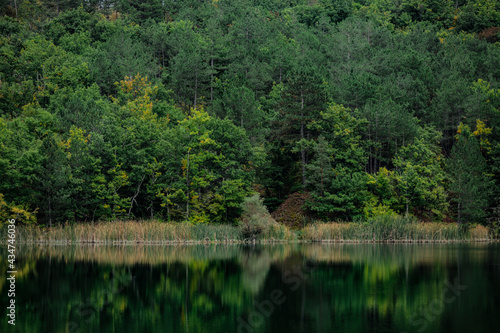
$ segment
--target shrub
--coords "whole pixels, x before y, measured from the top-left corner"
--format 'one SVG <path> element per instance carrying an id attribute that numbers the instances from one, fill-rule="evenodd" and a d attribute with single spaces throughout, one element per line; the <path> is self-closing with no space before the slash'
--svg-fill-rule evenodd
<path id="1" fill-rule="evenodd" d="M 242 210 L 241 220 L 239 225 L 244 239 L 268 234 L 272 230 L 279 229 L 279 225 L 271 216 L 258 193 L 257 193 L 248 198 L 247 196 L 241 206 Z"/>

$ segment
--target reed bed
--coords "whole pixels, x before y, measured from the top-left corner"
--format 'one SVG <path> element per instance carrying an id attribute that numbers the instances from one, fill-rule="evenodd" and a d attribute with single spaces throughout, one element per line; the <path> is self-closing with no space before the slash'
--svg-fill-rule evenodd
<path id="1" fill-rule="evenodd" d="M 442 242 L 469 241 L 480 242 L 488 242 L 492 240 L 486 227 L 480 225 L 474 226 L 466 230 L 457 224 L 443 223 L 428 223 L 420 222 L 411 217 L 382 217 L 384 218 L 373 219 L 366 222 L 344 223 L 316 223 L 309 225 L 302 230 L 302 239 L 312 241 L 335 242 L 433 242 L 437 243 Z"/>
<path id="2" fill-rule="evenodd" d="M 297 240 L 297 235 L 290 230 L 289 228 L 284 225 L 276 223 L 271 225 L 267 231 L 263 234 L 261 236 L 264 242 L 287 241 L 292 241 Z"/>
<path id="3" fill-rule="evenodd" d="M 36 226 L 19 226 L 16 230 L 16 242 L 25 244 L 40 243 L 63 244 L 97 243 L 110 244 L 157 244 L 180 243 L 216 243 L 221 242 L 228 243 L 245 241 L 242 237 L 241 228 L 236 226 L 220 224 L 200 224 L 164 222 L 158 221 L 112 221 L 91 224 L 87 223 L 60 225 L 49 228 L 44 228 Z M 266 242 L 272 242 L 290 240 L 294 239 L 294 234 L 283 225 L 276 225 L 264 234 L 260 235 L 257 241 Z M 2 228 L 0 232 L 2 240 L 6 239 L 7 228 Z"/>
<path id="4" fill-rule="evenodd" d="M 234 242 L 239 241 L 239 231 L 237 227 L 226 225 L 195 225 L 187 223 L 168 223 L 157 221 L 114 221 L 110 222 L 103 222 L 91 224 L 73 224 L 53 226 L 52 228 L 43 228 L 36 226 L 22 226 L 17 228 L 16 233 L 16 242 L 29 244 L 30 243 L 167 243 L 190 242 Z"/>
<path id="5" fill-rule="evenodd" d="M 245 238 L 242 227 L 220 224 L 206 224 L 176 223 L 156 221 L 115 221 L 107 222 L 60 225 L 49 228 L 34 226 L 17 226 L 16 231 L 16 242 L 22 244 L 76 244 L 87 243 L 110 244 L 163 244 L 216 243 L 254 242 L 269 243 L 297 241 L 299 237 L 301 241 L 342 242 L 429 242 L 435 243 L 464 241 L 479 242 L 488 242 L 493 240 L 486 227 L 479 225 L 465 229 L 456 224 L 444 223 L 426 223 L 420 222 L 414 218 L 394 217 L 385 217 L 362 222 L 354 222 L 350 223 L 340 222 L 323 223 L 319 222 L 310 224 L 297 233 L 290 231 L 286 226 L 273 222 L 263 233 L 251 238 Z M 0 243 L 4 243 L 7 239 L 7 228 L 0 228 Z"/>

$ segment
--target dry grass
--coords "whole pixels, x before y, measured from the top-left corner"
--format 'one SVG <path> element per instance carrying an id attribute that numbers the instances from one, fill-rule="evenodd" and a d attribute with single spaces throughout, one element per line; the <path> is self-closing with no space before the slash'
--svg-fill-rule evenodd
<path id="1" fill-rule="evenodd" d="M 34 226 L 17 227 L 17 242 L 22 243 L 161 243 L 194 242 L 235 242 L 239 240 L 239 231 L 237 227 L 226 225 L 194 225 L 187 223 L 166 223 L 158 221 L 114 221 L 110 222 L 103 222 L 92 224 L 80 224 L 55 226 L 51 228 L 42 228 Z"/>
<path id="2" fill-rule="evenodd" d="M 492 240 L 491 235 L 487 227 L 481 225 L 477 225 L 469 231 L 471 240 L 478 241 L 488 241 Z"/>
<path id="3" fill-rule="evenodd" d="M 78 244 L 87 243 L 118 244 L 159 244 L 182 243 L 230 243 L 243 241 L 242 228 L 230 225 L 178 223 L 169 223 L 158 221 L 113 221 L 91 224 L 73 224 L 53 226 L 52 228 L 44 228 L 36 226 L 17 226 L 16 231 L 16 242 L 26 244 L 42 243 L 61 244 Z M 285 226 L 276 224 L 269 228 L 257 241 L 269 242 L 291 240 L 295 237 Z M 6 228 L 0 230 L 0 235 L 6 233 Z M 2 240 L 7 238 L 2 235 Z"/>
<path id="4" fill-rule="evenodd" d="M 114 221 L 91 224 L 79 224 L 55 226 L 51 228 L 44 228 L 36 226 L 17 226 L 16 231 L 16 242 L 20 244 L 80 244 L 85 243 L 108 244 L 164 244 L 209 243 L 231 243 L 248 241 L 243 228 L 229 225 L 201 224 L 195 225 L 188 223 L 169 223 L 158 221 Z M 491 235 L 486 227 L 480 225 L 474 226 L 464 231 L 457 224 L 443 223 L 423 223 L 415 220 L 398 217 L 385 217 L 362 223 L 312 223 L 300 231 L 302 241 L 344 242 L 448 242 L 461 241 L 484 242 L 492 241 Z M 296 241 L 298 236 L 289 230 L 286 226 L 273 222 L 256 238 L 252 238 L 252 242 L 265 242 Z M 7 228 L 0 228 L 0 236 L 2 241 L 7 239 Z"/>

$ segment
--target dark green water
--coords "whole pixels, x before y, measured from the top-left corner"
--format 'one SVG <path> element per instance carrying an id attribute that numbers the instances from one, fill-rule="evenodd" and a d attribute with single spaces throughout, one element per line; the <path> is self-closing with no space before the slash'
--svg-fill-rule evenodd
<path id="1" fill-rule="evenodd" d="M 7 253 L 5 248 L 0 248 L 0 304 L 2 309 L 1 332 L 244 332 L 500 332 L 500 248 L 499 244 L 405 245 L 337 245 L 294 244 L 269 246 L 216 245 L 204 246 L 55 246 L 18 249 L 16 288 L 16 326 L 7 324 Z"/>

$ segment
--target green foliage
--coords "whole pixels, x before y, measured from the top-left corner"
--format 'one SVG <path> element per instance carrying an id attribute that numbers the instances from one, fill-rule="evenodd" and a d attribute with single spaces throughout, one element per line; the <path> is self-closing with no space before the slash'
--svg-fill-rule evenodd
<path id="1" fill-rule="evenodd" d="M 500 5 L 497 1 L 487 0 L 476 0 L 474 1 L 468 1 L 459 9 L 461 9 L 456 18 L 457 22 L 457 29 L 465 30 L 466 31 L 479 32 L 489 27 L 500 26 Z"/>
<path id="2" fill-rule="evenodd" d="M 0 192 L 3 195 L 7 205 L 13 204 L 14 206 L 21 205 L 29 207 L 29 210 L 37 208 L 36 204 L 40 194 L 32 185 L 37 183 L 38 179 L 37 176 L 42 170 L 42 162 L 44 158 L 40 151 L 42 142 L 37 136 L 35 131 L 31 131 L 28 124 L 35 119 L 25 119 L 17 118 L 11 121 L 0 118 L 0 180 Z"/>
<path id="3" fill-rule="evenodd" d="M 266 133 L 263 131 L 264 113 L 258 100 L 256 100 L 255 93 L 250 89 L 245 86 L 237 87 L 228 82 L 224 83 L 218 81 L 215 87 L 222 90 L 221 96 L 214 100 L 212 108 L 212 113 L 221 118 L 227 117 L 232 120 L 234 124 L 246 130 L 246 131 L 253 142 L 262 142 Z"/>
<path id="4" fill-rule="evenodd" d="M 451 180 L 450 188 L 453 202 L 456 203 L 457 221 L 460 223 L 471 223 L 484 221 L 487 214 L 486 210 L 489 205 L 488 201 L 491 196 L 491 192 L 493 187 L 493 183 L 490 176 L 486 173 L 487 167 L 486 161 L 481 152 L 480 144 L 467 125 L 461 124 L 458 129 L 457 141 L 452 150 L 450 158 L 448 161 L 448 168 Z M 474 133 L 479 134 L 481 122 L 478 122 L 478 128 Z"/>
<path id="5" fill-rule="evenodd" d="M 196 108 L 202 99 L 206 94 L 207 85 L 209 81 L 209 75 L 213 72 L 208 65 L 208 40 L 202 35 L 195 30 L 191 22 L 180 21 L 169 24 L 169 36 L 168 43 L 172 56 L 169 71 L 168 86 L 174 91 L 178 102 L 186 106 L 186 110 L 190 107 Z"/>
<path id="6" fill-rule="evenodd" d="M 482 222 L 493 220 L 500 192 L 500 93 L 500 51 L 494 37 L 500 23 L 498 2 L 487 0 L 462 1 L 385 1 L 296 0 L 166 1 L 1 1 L 0 36 L 0 191 L 4 196 L 6 212 L 13 207 L 36 213 L 39 224 L 124 218 L 159 218 L 178 221 L 188 220 L 200 225 L 213 222 L 234 222 L 241 216 L 241 204 L 252 188 L 263 194 L 265 204 L 273 211 L 291 194 L 301 190 L 310 193 L 309 211 L 320 218 L 350 220 L 373 217 L 413 214 L 428 219 L 448 217 Z M 459 124 L 475 129 L 470 140 L 454 138 Z"/>
<path id="7" fill-rule="evenodd" d="M 386 205 L 378 204 L 376 198 L 373 198 L 366 202 L 364 209 L 364 217 L 368 219 L 368 218 L 387 217 L 395 217 L 399 215 L 393 210 Z"/>
<path id="8" fill-rule="evenodd" d="M 385 168 L 380 168 L 376 175 L 369 175 L 367 185 L 371 193 L 373 193 L 375 197 L 374 204 L 377 205 L 377 204 L 381 207 L 389 207 L 393 208 L 397 207 L 398 201 L 396 186 L 397 186 L 397 182 L 396 173 Z"/>
<path id="9" fill-rule="evenodd" d="M 337 218 L 348 220 L 360 215 L 368 194 L 366 187 L 368 175 L 363 171 L 366 155 L 361 145 L 360 131 L 365 121 L 351 115 L 350 110 L 341 105 L 332 104 L 326 111 L 321 113 L 322 119 L 310 125 L 310 127 L 322 132 L 316 144 L 312 143 L 314 151 L 314 158 L 308 166 L 309 175 L 308 180 L 312 190 L 311 195 L 312 199 L 308 206 L 310 210 L 317 213 L 320 217 Z"/>
<path id="10" fill-rule="evenodd" d="M 180 186 L 185 192 L 186 219 L 195 216 L 202 211 L 207 211 L 207 217 L 211 220 L 231 220 L 239 215 L 239 205 L 245 197 L 252 180 L 251 155 L 250 145 L 244 131 L 236 127 L 230 121 L 210 117 L 205 111 L 193 111 L 193 115 L 180 122 L 178 136 L 183 137 L 182 148 L 182 173 L 179 178 Z"/>
<path id="11" fill-rule="evenodd" d="M 444 188 L 445 174 L 443 170 L 443 157 L 440 153 L 439 147 L 437 143 L 441 134 L 432 129 L 424 129 L 413 143 L 400 149 L 393 160 L 396 167 L 397 188 L 405 206 L 405 214 L 408 215 L 410 208 L 424 211 L 428 213 L 431 218 L 435 216 L 442 217 L 447 208 L 446 193 Z"/>
<path id="12" fill-rule="evenodd" d="M 4 195 L 0 193 L 0 216 L 2 223 L 0 224 L 7 224 L 9 219 L 15 219 L 17 224 L 18 223 L 31 224 L 36 223 L 36 210 L 32 212 L 28 211 L 25 206 L 17 206 L 11 203 L 11 204 L 7 203 L 4 199 Z"/>
<path id="13" fill-rule="evenodd" d="M 129 16 L 131 21 L 137 23 L 142 23 L 147 20 L 152 20 L 161 21 L 164 17 L 164 2 L 159 0 L 133 1 L 118 0 L 120 1 L 116 1 L 116 6 L 119 11 L 125 13 Z"/>
<path id="14" fill-rule="evenodd" d="M 139 74 L 144 77 L 152 78 L 157 72 L 157 67 L 149 50 L 139 41 L 134 40 L 127 31 L 119 31 L 110 36 L 110 38 L 102 44 L 102 46 L 93 52 L 90 58 L 90 68 L 91 74 L 94 80 L 101 88 L 102 93 L 106 96 L 117 93 L 114 83 L 122 80 L 125 76 L 133 77 Z"/>
<path id="15" fill-rule="evenodd" d="M 45 35 L 52 40 L 57 46 L 61 43 L 63 38 L 69 37 L 70 35 L 86 33 L 94 27 L 97 22 L 97 18 L 84 10 L 82 6 L 75 9 L 63 12 L 52 20 L 51 20 L 46 29 Z"/>

